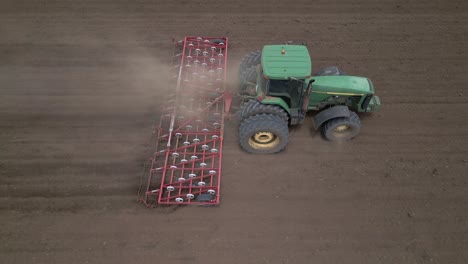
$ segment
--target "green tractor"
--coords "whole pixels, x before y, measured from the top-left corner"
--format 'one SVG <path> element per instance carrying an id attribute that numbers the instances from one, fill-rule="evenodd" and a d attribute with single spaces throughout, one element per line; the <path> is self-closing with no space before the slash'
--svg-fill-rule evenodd
<path id="1" fill-rule="evenodd" d="M 279 152 L 285 148 L 288 142 L 288 125 L 296 125 L 304 123 L 307 111 L 318 111 L 313 118 L 313 125 L 316 130 L 320 129 L 327 140 L 334 141 L 342 141 L 354 138 L 360 132 L 360 119 L 356 112 L 372 112 L 378 110 L 381 104 L 378 96 L 374 96 L 374 86 L 369 78 L 345 75 L 338 67 L 330 67 L 322 69 L 311 75 L 312 65 L 307 47 L 303 45 L 268 45 L 263 47 L 262 51 L 253 52 L 245 56 L 240 64 L 239 75 L 240 93 L 244 101 L 239 111 L 240 124 L 239 128 L 240 146 L 249 153 L 262 153 L 266 154 Z"/>

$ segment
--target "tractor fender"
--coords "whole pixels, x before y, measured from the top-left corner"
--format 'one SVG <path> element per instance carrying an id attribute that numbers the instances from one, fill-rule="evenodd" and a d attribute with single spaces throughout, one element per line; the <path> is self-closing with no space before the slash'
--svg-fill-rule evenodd
<path id="1" fill-rule="evenodd" d="M 334 118 L 341 117 L 348 117 L 352 114 L 351 113 L 348 107 L 343 105 L 339 105 L 327 109 L 323 111 L 322 111 L 313 118 L 312 122 L 315 129 L 316 130 L 324 123 L 329 120 Z"/>

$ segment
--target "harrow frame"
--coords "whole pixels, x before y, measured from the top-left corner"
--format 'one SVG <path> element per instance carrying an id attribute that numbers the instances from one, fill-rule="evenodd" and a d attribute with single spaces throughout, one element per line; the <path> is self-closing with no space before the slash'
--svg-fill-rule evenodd
<path id="1" fill-rule="evenodd" d="M 150 208 L 159 205 L 185 204 L 216 205 L 220 203 L 220 191 L 222 164 L 224 121 L 225 113 L 229 112 L 232 99 L 231 93 L 225 91 L 228 41 L 228 37 L 199 37 L 187 36 L 183 40 L 175 42 L 175 46 L 170 75 L 169 84 L 176 86 L 175 93 L 167 97 L 166 104 L 162 106 L 160 120 L 156 128 L 157 136 L 153 155 L 150 159 L 150 163 L 146 185 L 140 201 Z"/>

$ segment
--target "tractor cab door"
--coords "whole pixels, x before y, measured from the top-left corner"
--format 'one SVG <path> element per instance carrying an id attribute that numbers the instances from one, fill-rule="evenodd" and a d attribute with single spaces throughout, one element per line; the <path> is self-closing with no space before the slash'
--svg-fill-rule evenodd
<path id="1" fill-rule="evenodd" d="M 269 80 L 267 87 L 267 95 L 281 98 L 292 108 L 301 108 L 301 98 L 303 91 L 303 82 L 296 80 Z"/>

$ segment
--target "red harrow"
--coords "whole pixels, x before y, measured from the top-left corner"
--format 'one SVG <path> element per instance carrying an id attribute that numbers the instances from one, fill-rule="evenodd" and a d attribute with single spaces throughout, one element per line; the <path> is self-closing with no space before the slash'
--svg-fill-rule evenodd
<path id="1" fill-rule="evenodd" d="M 224 116 L 229 110 L 231 102 L 231 94 L 225 91 L 228 39 L 224 37 L 186 37 L 181 41 L 175 42 L 175 50 L 171 70 L 170 83 L 175 86 L 175 94 L 167 96 L 166 105 L 162 106 L 160 121 L 157 127 L 157 137 L 154 155 L 150 160 L 149 176 L 141 200 L 147 207 L 153 207 L 159 204 L 185 204 L 214 205 L 219 204 L 222 161 Z"/>

